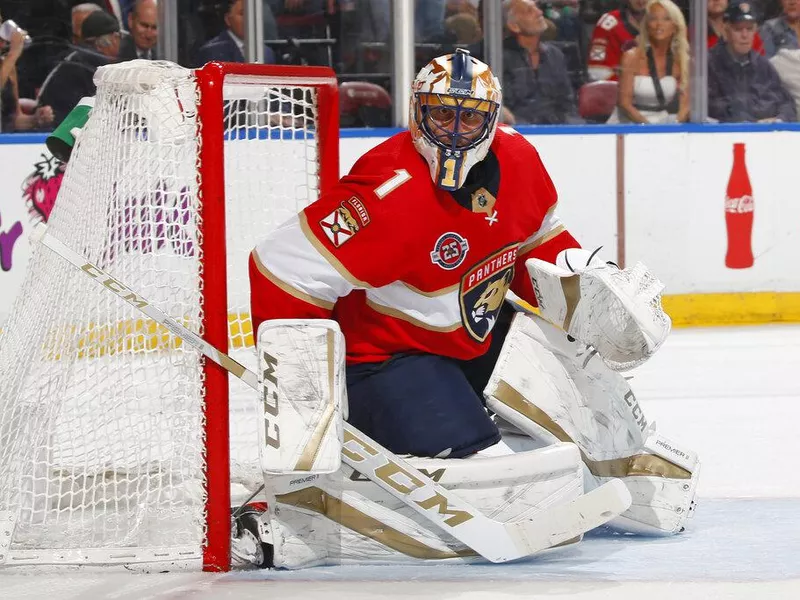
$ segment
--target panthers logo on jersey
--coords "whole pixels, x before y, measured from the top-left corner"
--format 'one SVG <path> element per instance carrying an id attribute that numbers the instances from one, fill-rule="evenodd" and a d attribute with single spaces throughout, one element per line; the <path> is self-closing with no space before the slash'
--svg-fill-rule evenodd
<path id="1" fill-rule="evenodd" d="M 460 290 L 461 315 L 463 324 L 469 335 L 478 342 L 484 342 L 493 328 L 503 304 L 504 299 L 513 279 L 518 244 L 514 244 L 499 251 L 468 270 L 461 279 Z"/>

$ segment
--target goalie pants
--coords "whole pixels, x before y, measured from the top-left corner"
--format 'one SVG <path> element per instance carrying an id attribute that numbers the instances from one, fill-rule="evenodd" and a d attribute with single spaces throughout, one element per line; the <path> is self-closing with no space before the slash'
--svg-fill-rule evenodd
<path id="1" fill-rule="evenodd" d="M 467 362 L 430 354 L 399 354 L 381 363 L 356 364 L 347 367 L 349 422 L 392 452 L 422 457 L 457 458 L 471 455 L 500 441 L 500 434 L 485 407 L 483 391 L 490 377 L 507 332 L 513 310 L 501 315 L 493 331 L 491 344 L 484 355 Z"/>

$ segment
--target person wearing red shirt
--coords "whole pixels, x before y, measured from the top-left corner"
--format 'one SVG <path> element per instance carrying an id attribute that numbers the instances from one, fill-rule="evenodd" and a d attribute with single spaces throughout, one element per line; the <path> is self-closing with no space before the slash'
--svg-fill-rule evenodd
<path id="1" fill-rule="evenodd" d="M 591 80 L 617 80 L 622 56 L 624 52 L 635 46 L 635 39 L 639 32 L 647 0 L 627 0 L 627 4 L 620 9 L 611 11 L 602 15 L 594 28 L 589 46 L 588 67 L 588 75 Z"/>

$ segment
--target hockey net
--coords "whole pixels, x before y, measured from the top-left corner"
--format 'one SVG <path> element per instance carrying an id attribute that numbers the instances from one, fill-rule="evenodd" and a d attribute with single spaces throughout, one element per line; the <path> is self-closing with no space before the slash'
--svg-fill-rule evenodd
<path id="1" fill-rule="evenodd" d="M 263 483 L 258 463 L 256 394 L 111 293 L 43 247 L 34 248 L 27 276 L 0 339 L 0 564 L 64 564 L 154 563 L 171 568 L 228 569 L 230 508 Z M 249 310 L 248 254 L 260 238 L 298 211 L 338 178 L 338 101 L 334 73 L 326 68 L 211 64 L 194 72 L 166 62 L 132 61 L 98 70 L 96 104 L 73 152 L 47 230 L 153 304 L 250 368 L 255 366 Z"/>

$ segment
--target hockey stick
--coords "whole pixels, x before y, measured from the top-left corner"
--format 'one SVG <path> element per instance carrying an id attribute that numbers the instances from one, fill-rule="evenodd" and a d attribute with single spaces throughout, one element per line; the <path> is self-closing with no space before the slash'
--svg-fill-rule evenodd
<path id="1" fill-rule="evenodd" d="M 544 509 L 532 517 L 507 523 L 493 520 L 422 473 L 406 461 L 387 450 L 345 421 L 342 454 L 343 461 L 461 542 L 492 562 L 505 562 L 525 557 L 575 538 L 605 523 L 628 508 L 631 503 L 631 496 L 624 484 L 615 479 L 572 501 Z M 30 236 L 63 258 L 118 296 L 163 326 L 207 357 L 238 377 L 255 390 L 259 390 L 257 375 L 195 334 L 101 269 L 48 233 L 45 224 L 39 224 Z"/>

